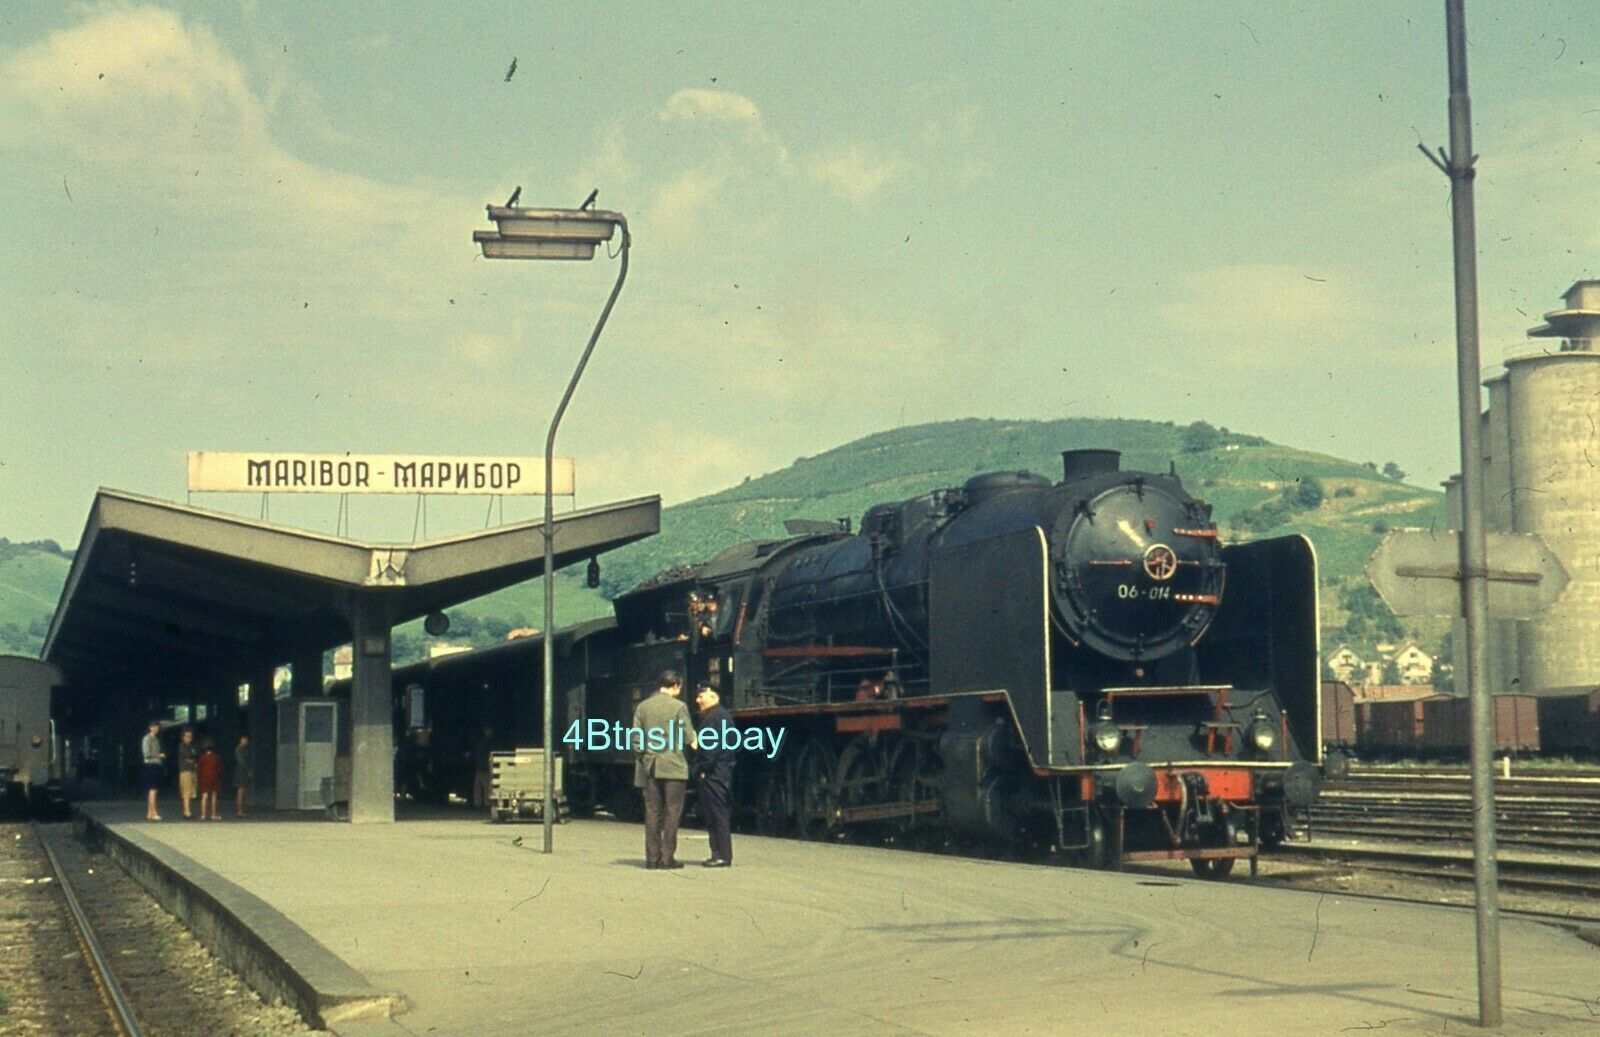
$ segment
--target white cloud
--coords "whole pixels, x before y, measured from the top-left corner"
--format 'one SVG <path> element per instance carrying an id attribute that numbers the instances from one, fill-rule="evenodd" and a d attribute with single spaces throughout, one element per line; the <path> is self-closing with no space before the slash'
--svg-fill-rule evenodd
<path id="1" fill-rule="evenodd" d="M 696 236 L 703 227 L 710 211 L 727 179 L 725 172 L 695 168 L 682 171 L 655 191 L 647 216 L 653 228 L 669 234 L 681 236 Z"/>
<path id="2" fill-rule="evenodd" d="M 472 365 L 482 367 L 494 367 L 501 364 L 514 353 L 514 344 L 503 335 L 481 332 L 464 334 L 454 344 L 455 351 L 460 358 Z"/>
<path id="3" fill-rule="evenodd" d="M 706 493 L 706 488 L 733 485 L 748 475 L 761 474 L 773 464 L 766 451 L 748 435 L 724 434 L 705 426 L 688 435 L 680 422 L 660 422 L 642 427 L 625 443 L 591 449 L 576 459 L 576 476 L 582 497 L 589 501 L 615 499 L 625 494 L 639 493 L 639 486 L 649 486 L 649 493 L 659 493 L 668 505 Z"/>
<path id="4" fill-rule="evenodd" d="M 1295 264 L 1239 264 L 1218 266 L 1184 276 L 1172 298 L 1156 307 L 1158 318 L 1171 332 L 1195 341 L 1221 342 L 1225 349 L 1247 352 L 1253 360 L 1271 359 L 1267 352 L 1274 342 L 1280 349 L 1291 343 L 1341 338 L 1377 316 L 1361 289 L 1350 287 L 1350 282 L 1324 269 L 1315 274 Z"/>
<path id="5" fill-rule="evenodd" d="M 613 122 L 606 127 L 597 149 L 579 168 L 577 172 L 568 182 L 569 193 L 578 198 L 585 196 L 590 189 L 600 188 L 599 207 L 606 208 L 606 197 L 626 197 L 639 171 L 629 156 L 625 130 L 621 124 Z"/>
<path id="6" fill-rule="evenodd" d="M 876 194 L 901 169 L 901 160 L 893 156 L 883 157 L 864 144 L 851 144 L 828 149 L 809 158 L 804 165 L 807 176 L 841 195 L 857 202 L 865 201 Z"/>
<path id="7" fill-rule="evenodd" d="M 1482 218 L 1505 225 L 1507 232 L 1541 237 L 1565 247 L 1592 249 L 1600 244 L 1600 125 L 1600 113 L 1595 112 L 1592 98 L 1573 99 L 1570 103 L 1542 107 L 1524 116 L 1491 154 L 1485 155 L 1477 164 L 1479 190 L 1502 206 L 1498 216 L 1492 210 Z M 1575 119 L 1573 110 L 1584 112 Z"/>
<path id="8" fill-rule="evenodd" d="M 479 209 L 479 201 L 359 176 L 305 162 L 278 142 L 271 129 L 273 105 L 283 104 L 289 115 L 311 113 L 309 131 L 325 140 L 343 138 L 321 115 L 315 97 L 297 89 L 289 72 L 270 67 L 264 94 L 252 92 L 245 67 L 207 28 L 165 10 L 114 6 L 0 60 L 0 146 L 37 153 L 63 165 L 72 176 L 78 204 L 103 207 L 110 228 L 124 213 L 138 211 L 188 241 L 190 257 L 169 270 L 161 291 L 181 294 L 209 281 L 229 294 L 196 302 L 195 319 L 205 319 L 207 305 L 237 316 L 237 309 L 269 303 L 275 295 L 336 304 L 345 311 L 401 320 L 435 304 L 416 289 L 449 280 L 443 271 L 469 261 L 461 220 Z M 235 295 L 241 271 L 249 271 L 253 291 L 247 300 Z"/>
<path id="9" fill-rule="evenodd" d="M 698 88 L 685 88 L 675 92 L 657 116 L 664 122 L 697 120 L 744 124 L 759 127 L 762 122 L 761 112 L 753 101 L 742 95 L 729 91 Z"/>

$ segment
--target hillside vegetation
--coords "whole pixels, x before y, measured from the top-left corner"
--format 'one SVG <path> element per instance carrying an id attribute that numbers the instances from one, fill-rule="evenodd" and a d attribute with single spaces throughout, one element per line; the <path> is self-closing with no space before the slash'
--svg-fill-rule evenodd
<path id="1" fill-rule="evenodd" d="M 1314 541 L 1322 568 L 1325 641 L 1365 642 L 1374 636 L 1369 615 L 1352 624 L 1341 602 L 1364 579 L 1360 571 L 1389 528 L 1445 526 L 1442 494 L 1404 484 L 1391 463 L 1383 475 L 1375 463 L 1361 463 L 1278 445 L 1201 423 L 1185 426 L 1147 421 L 1073 418 L 1054 421 L 961 420 L 908 427 L 875 434 L 663 511 L 661 535 L 604 556 L 600 591 L 585 588 L 580 570 L 558 577 L 558 623 L 562 625 L 608 613 L 610 599 L 666 567 L 703 559 L 743 539 L 782 537 L 785 519 L 858 520 L 870 505 L 960 484 L 973 475 L 994 470 L 1028 470 L 1058 478 L 1062 450 L 1099 447 L 1121 450 L 1123 468 L 1163 472 L 1172 464 L 1191 492 L 1212 504 L 1226 541 L 1300 532 Z M 501 639 L 508 628 L 538 625 L 542 612 L 542 586 L 537 579 L 452 609 L 452 641 L 481 644 Z M 36 617 L 53 607 L 68 563 L 58 556 L 53 587 L 48 564 L 16 573 L 0 561 L 0 619 Z M 1400 628 L 1433 651 L 1449 624 L 1441 620 Z M 425 651 L 426 639 L 417 629 L 404 629 L 396 636 L 396 652 L 408 657 Z"/>
<path id="2" fill-rule="evenodd" d="M 36 655 L 42 646 L 49 623 L 71 564 L 71 556 L 52 540 L 16 543 L 0 537 L 0 653 Z"/>

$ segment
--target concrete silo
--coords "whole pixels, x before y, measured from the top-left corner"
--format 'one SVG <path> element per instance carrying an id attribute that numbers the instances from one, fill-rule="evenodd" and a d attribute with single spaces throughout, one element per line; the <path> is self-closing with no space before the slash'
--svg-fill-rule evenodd
<path id="1" fill-rule="evenodd" d="M 1509 432 L 1510 382 L 1509 373 L 1502 373 L 1485 381 L 1490 407 L 1483 415 L 1480 433 L 1482 486 L 1480 498 L 1486 532 L 1514 532 L 1512 509 L 1512 452 Z M 1515 693 L 1521 691 L 1519 632 L 1517 620 L 1490 619 L 1487 626 L 1488 634 L 1489 682 L 1493 694 Z M 1465 647 L 1464 621 L 1460 622 L 1462 630 L 1455 638 L 1463 652 Z M 1466 694 L 1464 682 L 1457 687 L 1457 694 Z"/>
<path id="2" fill-rule="evenodd" d="M 1489 471 L 1485 478 L 1485 526 L 1492 531 L 1502 519 L 1495 489 L 1507 484 L 1510 526 L 1514 532 L 1538 534 L 1566 567 L 1571 580 L 1559 599 L 1540 617 L 1517 624 L 1518 685 L 1512 690 L 1535 695 L 1574 694 L 1600 688 L 1600 354 L 1593 349 L 1600 338 L 1600 281 L 1582 281 L 1565 293 L 1566 307 L 1546 315 L 1546 323 L 1529 331 L 1531 338 L 1561 338 L 1560 348 L 1509 359 L 1505 378 L 1490 380 Z M 1499 485 L 1502 466 L 1495 459 L 1499 444 L 1509 444 L 1509 470 Z M 1499 415 L 1504 415 L 1504 438 L 1497 439 Z"/>

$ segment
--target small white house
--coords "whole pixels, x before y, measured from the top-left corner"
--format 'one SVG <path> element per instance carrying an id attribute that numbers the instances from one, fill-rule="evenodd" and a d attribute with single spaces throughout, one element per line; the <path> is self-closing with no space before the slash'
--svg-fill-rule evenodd
<path id="1" fill-rule="evenodd" d="M 1358 682 L 1365 678 L 1369 665 L 1347 645 L 1341 644 L 1327 659 L 1328 670 L 1340 681 L 1350 682 L 1354 674 Z"/>
<path id="2" fill-rule="evenodd" d="M 1432 682 L 1435 663 L 1434 658 L 1414 642 L 1407 642 L 1396 651 L 1392 659 L 1402 684 L 1415 685 L 1428 684 Z"/>

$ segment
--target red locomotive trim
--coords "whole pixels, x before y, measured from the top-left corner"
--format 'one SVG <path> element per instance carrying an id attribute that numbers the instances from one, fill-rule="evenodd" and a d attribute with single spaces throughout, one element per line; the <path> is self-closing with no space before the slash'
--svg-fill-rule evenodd
<path id="1" fill-rule="evenodd" d="M 1241 768 L 1162 768 L 1155 771 L 1157 784 L 1155 799 L 1157 803 L 1179 803 L 1184 797 L 1181 775 L 1185 773 L 1198 773 L 1204 776 L 1210 797 L 1237 802 L 1246 802 L 1253 799 L 1253 783 L 1250 771 Z"/>
<path id="2" fill-rule="evenodd" d="M 837 731 L 841 733 L 870 732 L 874 733 L 901 729 L 903 725 L 903 717 L 899 712 L 874 715 L 841 715 L 837 717 L 835 726 Z"/>
<path id="3" fill-rule="evenodd" d="M 1216 605 L 1220 603 L 1219 595 L 1209 594 L 1176 593 L 1172 596 L 1174 601 L 1185 603 L 1193 603 L 1209 605 Z"/>
<path id="4" fill-rule="evenodd" d="M 1174 528 L 1172 531 L 1173 535 L 1198 538 L 1217 539 L 1219 536 L 1219 531 L 1215 528 L 1198 528 L 1194 529 Z"/>

